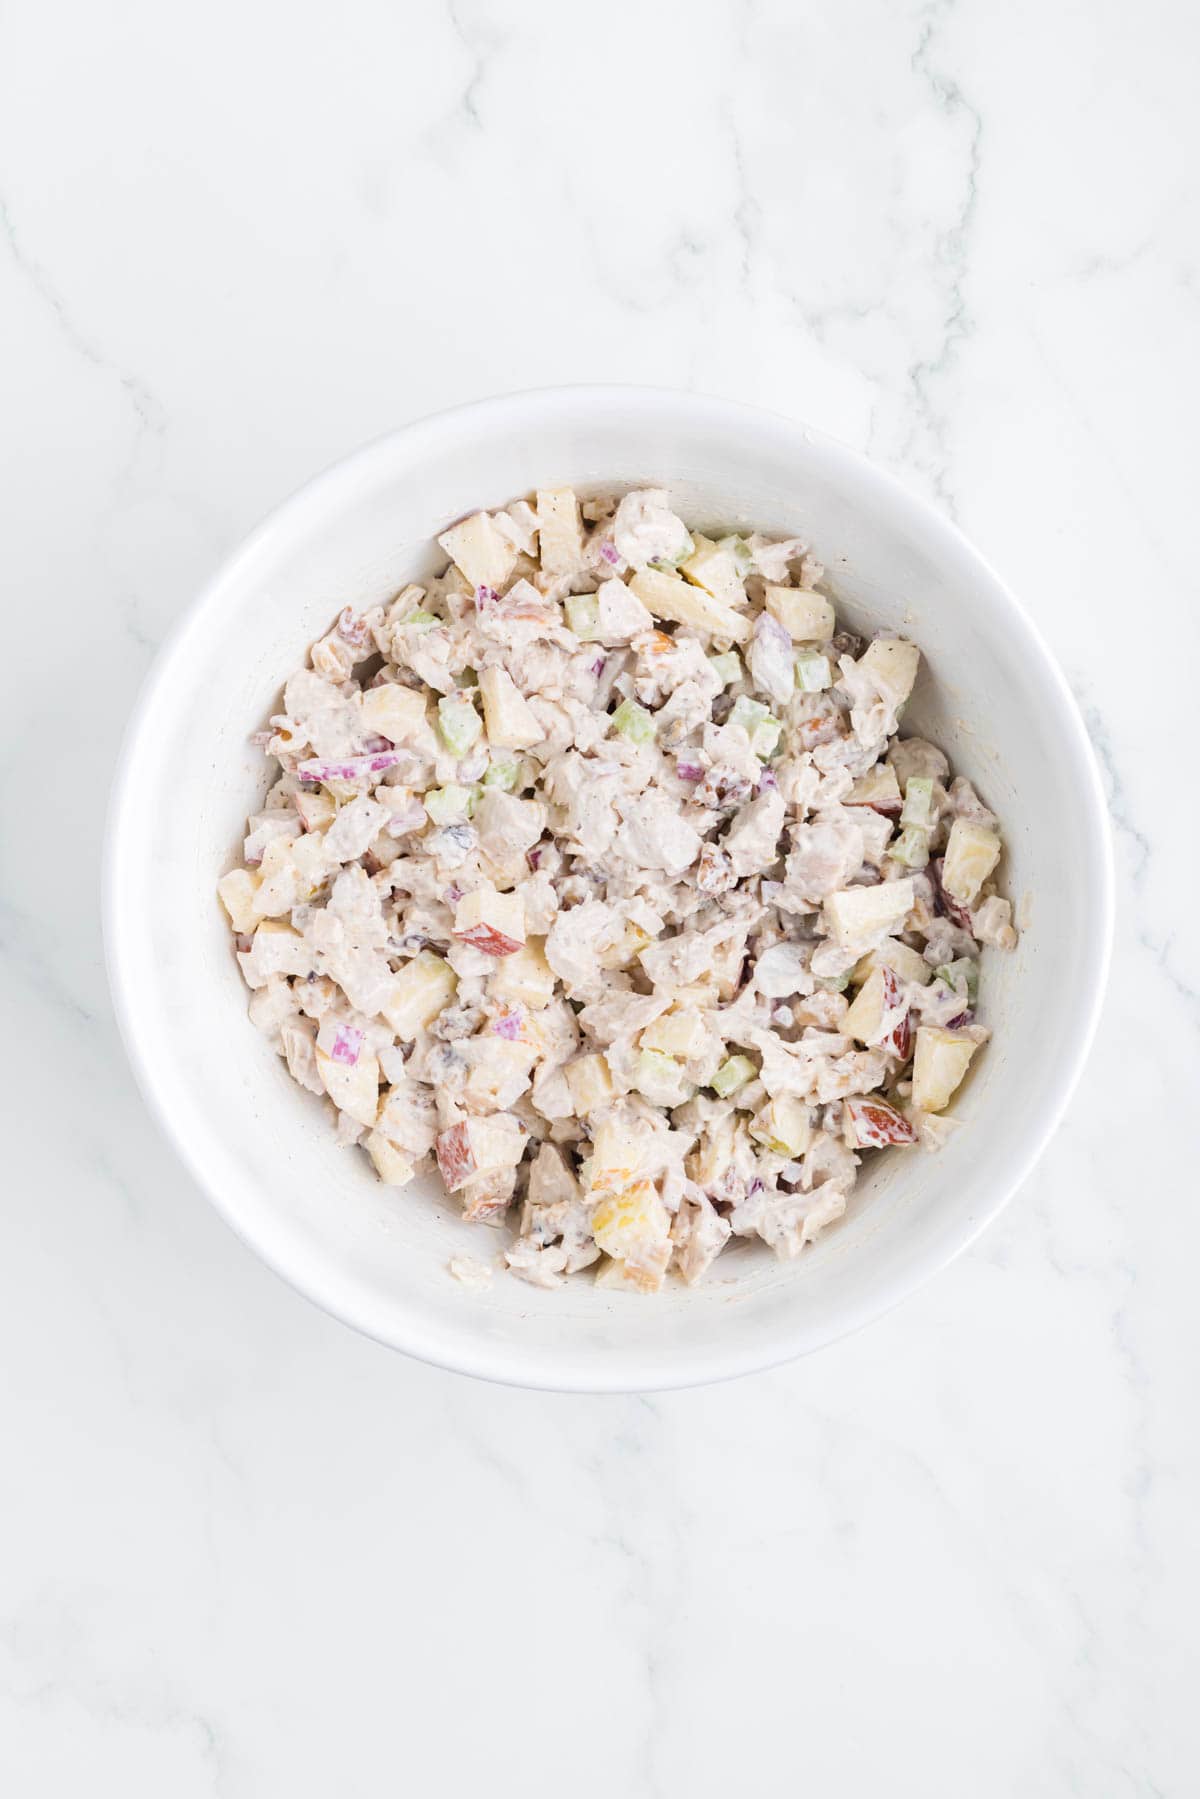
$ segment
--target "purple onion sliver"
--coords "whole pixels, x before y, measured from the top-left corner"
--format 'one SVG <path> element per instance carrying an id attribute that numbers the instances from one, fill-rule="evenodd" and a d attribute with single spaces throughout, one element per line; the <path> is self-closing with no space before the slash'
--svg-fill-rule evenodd
<path id="1" fill-rule="evenodd" d="M 490 586 L 482 584 L 476 587 L 475 602 L 477 609 L 493 604 L 499 599 L 497 591 Z"/>
<path id="2" fill-rule="evenodd" d="M 964 1028 L 974 1022 L 974 1012 L 968 1009 L 949 1021 L 946 1028 L 951 1030 Z"/>
<path id="3" fill-rule="evenodd" d="M 609 539 L 602 539 L 599 545 L 599 552 L 602 558 L 611 566 L 616 566 L 620 560 L 620 556 L 614 544 Z"/>
<path id="4" fill-rule="evenodd" d="M 680 779 L 690 783 L 699 782 L 703 777 L 703 769 L 699 764 L 679 760 L 676 765 L 676 773 Z"/>
<path id="5" fill-rule="evenodd" d="M 778 782 L 775 774 L 770 768 L 764 767 L 759 777 L 756 790 L 759 794 L 768 791 L 777 790 Z"/>
<path id="6" fill-rule="evenodd" d="M 516 1039 L 519 1035 L 521 1027 L 521 1011 L 517 1009 L 499 1016 L 496 1020 L 493 1027 L 493 1034 L 509 1040 Z"/>
<path id="7" fill-rule="evenodd" d="M 538 848 L 533 848 L 527 852 L 526 859 L 531 869 L 535 871 L 539 868 L 542 857 L 542 851 Z"/>
<path id="8" fill-rule="evenodd" d="M 592 675 L 598 678 L 603 672 L 606 665 L 607 658 L 602 655 L 597 657 L 591 666 Z"/>

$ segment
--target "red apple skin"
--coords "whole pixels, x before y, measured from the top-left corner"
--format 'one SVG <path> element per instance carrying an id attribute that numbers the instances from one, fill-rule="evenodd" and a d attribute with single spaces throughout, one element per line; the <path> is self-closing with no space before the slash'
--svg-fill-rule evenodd
<path id="1" fill-rule="evenodd" d="M 845 1102 L 853 1127 L 857 1148 L 867 1148 L 914 1144 L 918 1135 L 912 1125 L 885 1100 L 854 1095 Z"/>

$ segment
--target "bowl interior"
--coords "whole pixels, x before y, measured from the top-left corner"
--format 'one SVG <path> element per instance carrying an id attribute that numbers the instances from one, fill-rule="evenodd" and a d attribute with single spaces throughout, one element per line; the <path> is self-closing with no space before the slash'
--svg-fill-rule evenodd
<path id="1" fill-rule="evenodd" d="M 132 727 L 115 800 L 107 892 L 109 951 L 121 1020 L 144 1087 L 191 1168 L 244 1239 L 307 1294 L 377 1338 L 456 1368 L 537 1384 L 596 1388 L 665 1386 L 738 1372 L 816 1346 L 878 1313 L 965 1244 L 1006 1198 L 1052 1127 L 1087 1043 L 1107 951 L 1107 854 L 1093 768 L 1072 702 L 1040 642 L 998 581 L 952 529 L 862 459 L 781 419 L 683 395 L 576 389 L 488 403 L 408 428 L 323 475 L 269 519 L 217 578 L 160 659 Z M 267 784 L 263 759 L 247 740 L 275 708 L 283 681 L 342 606 L 367 607 L 434 566 L 432 535 L 463 512 L 563 481 L 589 488 L 664 484 L 690 522 L 805 535 L 827 565 L 841 616 L 853 626 L 893 627 L 914 637 L 926 657 L 904 728 L 935 739 L 1002 817 L 1005 888 L 1030 914 L 1016 954 L 986 953 L 981 1015 L 996 1033 L 955 1103 L 962 1127 L 938 1156 L 893 1151 L 861 1179 L 846 1215 L 794 1264 L 780 1265 L 759 1245 L 725 1253 L 703 1286 L 646 1299 L 596 1290 L 586 1278 L 543 1293 L 500 1273 L 486 1293 L 466 1290 L 446 1274 L 447 1257 L 458 1251 L 491 1258 L 501 1235 L 464 1224 L 430 1182 L 397 1192 L 377 1184 L 363 1155 L 335 1148 L 322 1107 L 296 1087 L 246 1016 L 246 997 L 213 883 L 235 861 L 247 813 L 258 808 Z"/>

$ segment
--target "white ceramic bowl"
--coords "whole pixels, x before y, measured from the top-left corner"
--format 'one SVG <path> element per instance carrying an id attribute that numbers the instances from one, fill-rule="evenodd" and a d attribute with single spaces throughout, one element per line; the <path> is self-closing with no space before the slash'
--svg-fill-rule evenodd
<path id="1" fill-rule="evenodd" d="M 128 731 L 112 801 L 105 887 L 106 943 L 116 1009 L 141 1089 L 193 1175 L 245 1242 L 304 1294 L 377 1340 L 453 1369 L 515 1383 L 578 1390 L 649 1390 L 712 1380 L 774 1364 L 820 1346 L 880 1314 L 962 1251 L 1013 1194 L 1057 1125 L 1097 1023 L 1111 941 L 1111 861 L 1105 807 L 1088 741 L 1065 681 L 1028 617 L 976 552 L 946 520 L 860 456 L 783 417 L 685 393 L 620 388 L 570 388 L 519 394 L 461 408 L 401 429 L 319 476 L 275 512 L 218 573 L 159 655 Z M 236 857 L 245 818 L 265 792 L 264 761 L 247 740 L 275 708 L 282 682 L 343 605 L 371 606 L 430 568 L 433 535 L 462 513 L 560 482 L 586 488 L 663 483 L 690 521 L 806 535 L 827 567 L 846 623 L 908 632 L 928 658 L 904 726 L 935 739 L 1001 815 L 1007 848 L 1004 877 L 1015 899 L 1029 894 L 1029 922 L 1014 956 L 987 953 L 982 1013 L 996 1033 L 954 1106 L 962 1128 L 939 1155 L 896 1152 L 871 1164 L 844 1218 L 790 1266 L 747 1244 L 723 1255 L 704 1286 L 648 1298 L 599 1291 L 585 1277 L 547 1294 L 501 1274 L 487 1293 L 470 1292 L 447 1275 L 447 1257 L 498 1248 L 487 1229 L 464 1225 L 432 1183 L 398 1192 L 377 1184 L 363 1155 L 336 1149 L 322 1107 L 296 1086 L 253 1026 L 213 883 Z"/>

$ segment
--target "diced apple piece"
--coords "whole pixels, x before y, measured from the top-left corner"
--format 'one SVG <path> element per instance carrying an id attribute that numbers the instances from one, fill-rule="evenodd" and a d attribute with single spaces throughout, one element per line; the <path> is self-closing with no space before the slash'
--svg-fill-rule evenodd
<path id="1" fill-rule="evenodd" d="M 332 822 L 337 809 L 337 804 L 331 793 L 322 788 L 308 790 L 302 789 L 293 796 L 293 803 L 306 832 L 320 831 Z"/>
<path id="2" fill-rule="evenodd" d="M 259 916 L 254 903 L 259 884 L 258 878 L 242 867 L 231 871 L 221 878 L 217 886 L 218 895 L 236 932 L 245 934 L 253 931 Z"/>
<path id="3" fill-rule="evenodd" d="M 941 873 L 941 882 L 946 892 L 962 906 L 971 906 L 975 901 L 983 884 L 995 868 L 1001 853 L 1001 840 L 996 832 L 959 816 L 955 819 L 950 831 Z"/>
<path id="4" fill-rule="evenodd" d="M 484 1176 L 515 1167 L 523 1156 L 526 1133 L 514 1117 L 501 1116 L 483 1119 L 471 1118 L 453 1126 L 436 1137 L 435 1148 L 439 1169 L 448 1191 L 453 1193 Z"/>
<path id="5" fill-rule="evenodd" d="M 457 987 L 457 977 L 443 959 L 429 950 L 423 950 L 396 975 L 388 1000 L 382 1008 L 383 1017 L 401 1041 L 410 1042 L 439 1015 L 453 997 Z"/>
<path id="6" fill-rule="evenodd" d="M 827 642 L 836 628 L 834 607 L 826 597 L 814 591 L 770 583 L 765 583 L 764 590 L 766 610 L 782 625 L 795 642 Z"/>
<path id="7" fill-rule="evenodd" d="M 971 1039 L 940 1027 L 922 1025 L 917 1031 L 912 1081 L 912 1104 L 920 1111 L 936 1113 L 943 1110 L 960 1084 L 978 1045 Z"/>
<path id="8" fill-rule="evenodd" d="M 643 1050 L 638 1056 L 633 1077 L 634 1089 L 654 1105 L 670 1108 L 683 1104 L 695 1089 L 687 1082 L 685 1071 L 678 1060 L 657 1050 Z"/>
<path id="9" fill-rule="evenodd" d="M 393 681 L 367 689 L 362 698 L 362 720 L 367 730 L 377 733 L 395 744 L 409 741 L 421 732 L 427 722 L 426 700 L 423 693 Z"/>
<path id="10" fill-rule="evenodd" d="M 555 976 L 546 959 L 541 940 L 531 940 L 510 955 L 500 959 L 495 973 L 489 977 L 488 991 L 491 997 L 524 1005 L 531 1010 L 542 1010 L 554 996 Z"/>
<path id="11" fill-rule="evenodd" d="M 876 1096 L 854 1095 L 843 1102 L 851 1148 L 878 1148 L 893 1145 L 910 1145 L 916 1142 L 917 1134 L 911 1123 L 890 1104 Z"/>
<path id="12" fill-rule="evenodd" d="M 670 1215 L 652 1181 L 642 1180 L 601 1200 L 592 1214 L 592 1234 L 601 1249 L 623 1265 L 626 1276 L 643 1290 L 656 1290 L 661 1284 L 671 1252 Z"/>
<path id="13" fill-rule="evenodd" d="M 525 941 L 524 901 L 518 892 L 500 893 L 493 886 L 484 885 L 466 894 L 457 902 L 454 924 L 454 935 L 461 941 L 469 943 L 492 956 L 508 956 L 520 949 Z"/>
<path id="14" fill-rule="evenodd" d="M 317 1071 L 327 1092 L 337 1107 L 359 1123 L 368 1126 L 375 1124 L 379 1108 L 379 1063 L 374 1053 L 359 1054 L 353 1062 L 347 1062 L 327 1053 L 317 1044 L 316 1053 Z"/>
<path id="15" fill-rule="evenodd" d="M 484 586 L 498 589 L 504 586 L 512 572 L 517 556 L 516 546 L 498 529 L 489 514 L 481 512 L 463 520 L 438 536 L 438 542 L 473 588 Z"/>
<path id="16" fill-rule="evenodd" d="M 503 1109 L 528 1085 L 528 1079 L 537 1051 L 531 1042 L 489 1038 L 486 1055 L 472 1067 L 466 1083 L 466 1091 L 472 1109 L 485 1112 Z"/>
<path id="17" fill-rule="evenodd" d="M 409 1155 L 376 1127 L 364 1140 L 364 1146 L 382 1183 L 395 1186 L 403 1186 L 411 1180 L 415 1171 L 415 1163 Z"/>
<path id="18" fill-rule="evenodd" d="M 902 807 L 902 796 L 895 770 L 890 764 L 880 763 L 854 783 L 845 801 L 844 805 L 869 807 L 887 816 L 899 815 Z"/>
<path id="19" fill-rule="evenodd" d="M 796 1096 L 779 1095 L 764 1106 L 750 1124 L 750 1134 L 774 1153 L 794 1157 L 802 1154 L 808 1149 L 812 1132 L 812 1117 L 810 1107 Z"/>
<path id="20" fill-rule="evenodd" d="M 743 577 L 739 571 L 736 559 L 728 545 L 716 543 L 702 536 L 696 535 L 693 540 L 695 545 L 694 552 L 679 565 L 682 573 L 688 580 L 702 588 L 722 605 L 737 609 L 746 606 L 747 600 Z"/>
<path id="21" fill-rule="evenodd" d="M 687 625 L 721 639 L 741 642 L 749 638 L 752 631 L 751 621 L 700 588 L 676 575 L 646 567 L 638 571 L 629 582 L 630 589 L 655 617 Z"/>
<path id="22" fill-rule="evenodd" d="M 492 747 L 521 750 L 542 742 L 545 732 L 528 702 L 520 692 L 506 670 L 498 666 L 482 669 L 479 679 L 487 736 Z"/>
<path id="23" fill-rule="evenodd" d="M 539 557 L 542 571 L 552 577 L 568 573 L 578 566 L 583 556 L 583 538 L 579 506 L 575 492 L 570 487 L 552 490 L 537 490 L 537 512 L 539 531 Z"/>
<path id="24" fill-rule="evenodd" d="M 640 1038 L 641 1048 L 686 1060 L 702 1051 L 709 1039 L 703 1016 L 697 1011 L 667 1013 L 654 1021 L 642 1031 Z"/>
<path id="25" fill-rule="evenodd" d="M 833 941 L 845 950 L 865 949 L 878 934 L 895 929 L 913 908 L 914 884 L 910 877 L 899 880 L 866 886 L 857 886 L 829 895 L 824 902 L 824 915 Z"/>
<path id="26" fill-rule="evenodd" d="M 899 984 L 893 971 L 879 966 L 872 972 L 849 1007 L 840 1027 L 843 1033 L 868 1046 L 875 1044 L 883 1034 L 883 1025 L 887 1012 L 895 1007 L 899 997 Z"/>
<path id="27" fill-rule="evenodd" d="M 882 944 L 868 952 L 853 969 L 851 979 L 854 984 L 864 983 L 875 969 L 882 966 L 893 969 L 901 980 L 925 985 L 932 979 L 933 970 L 919 952 L 895 938 L 886 938 Z"/>
<path id="28" fill-rule="evenodd" d="M 910 696 L 916 679 L 921 654 L 916 645 L 899 638 L 876 638 L 866 649 L 859 661 L 859 665 L 870 673 L 880 690 L 896 709 Z"/>
<path id="29" fill-rule="evenodd" d="M 881 965 L 872 970 L 838 1028 L 868 1047 L 880 1047 L 906 1061 L 912 1049 L 912 1031 L 899 977 L 891 968 Z"/>
<path id="30" fill-rule="evenodd" d="M 592 1149 L 589 1183 L 593 1191 L 602 1192 L 619 1190 L 632 1182 L 638 1175 L 643 1165 L 646 1149 L 645 1134 L 618 1108 L 602 1119 L 592 1132 Z"/>
<path id="31" fill-rule="evenodd" d="M 566 1064 L 564 1071 L 576 1115 L 582 1117 L 601 1106 L 611 1102 L 614 1090 L 610 1071 L 606 1060 L 602 1054 L 586 1054 Z"/>

